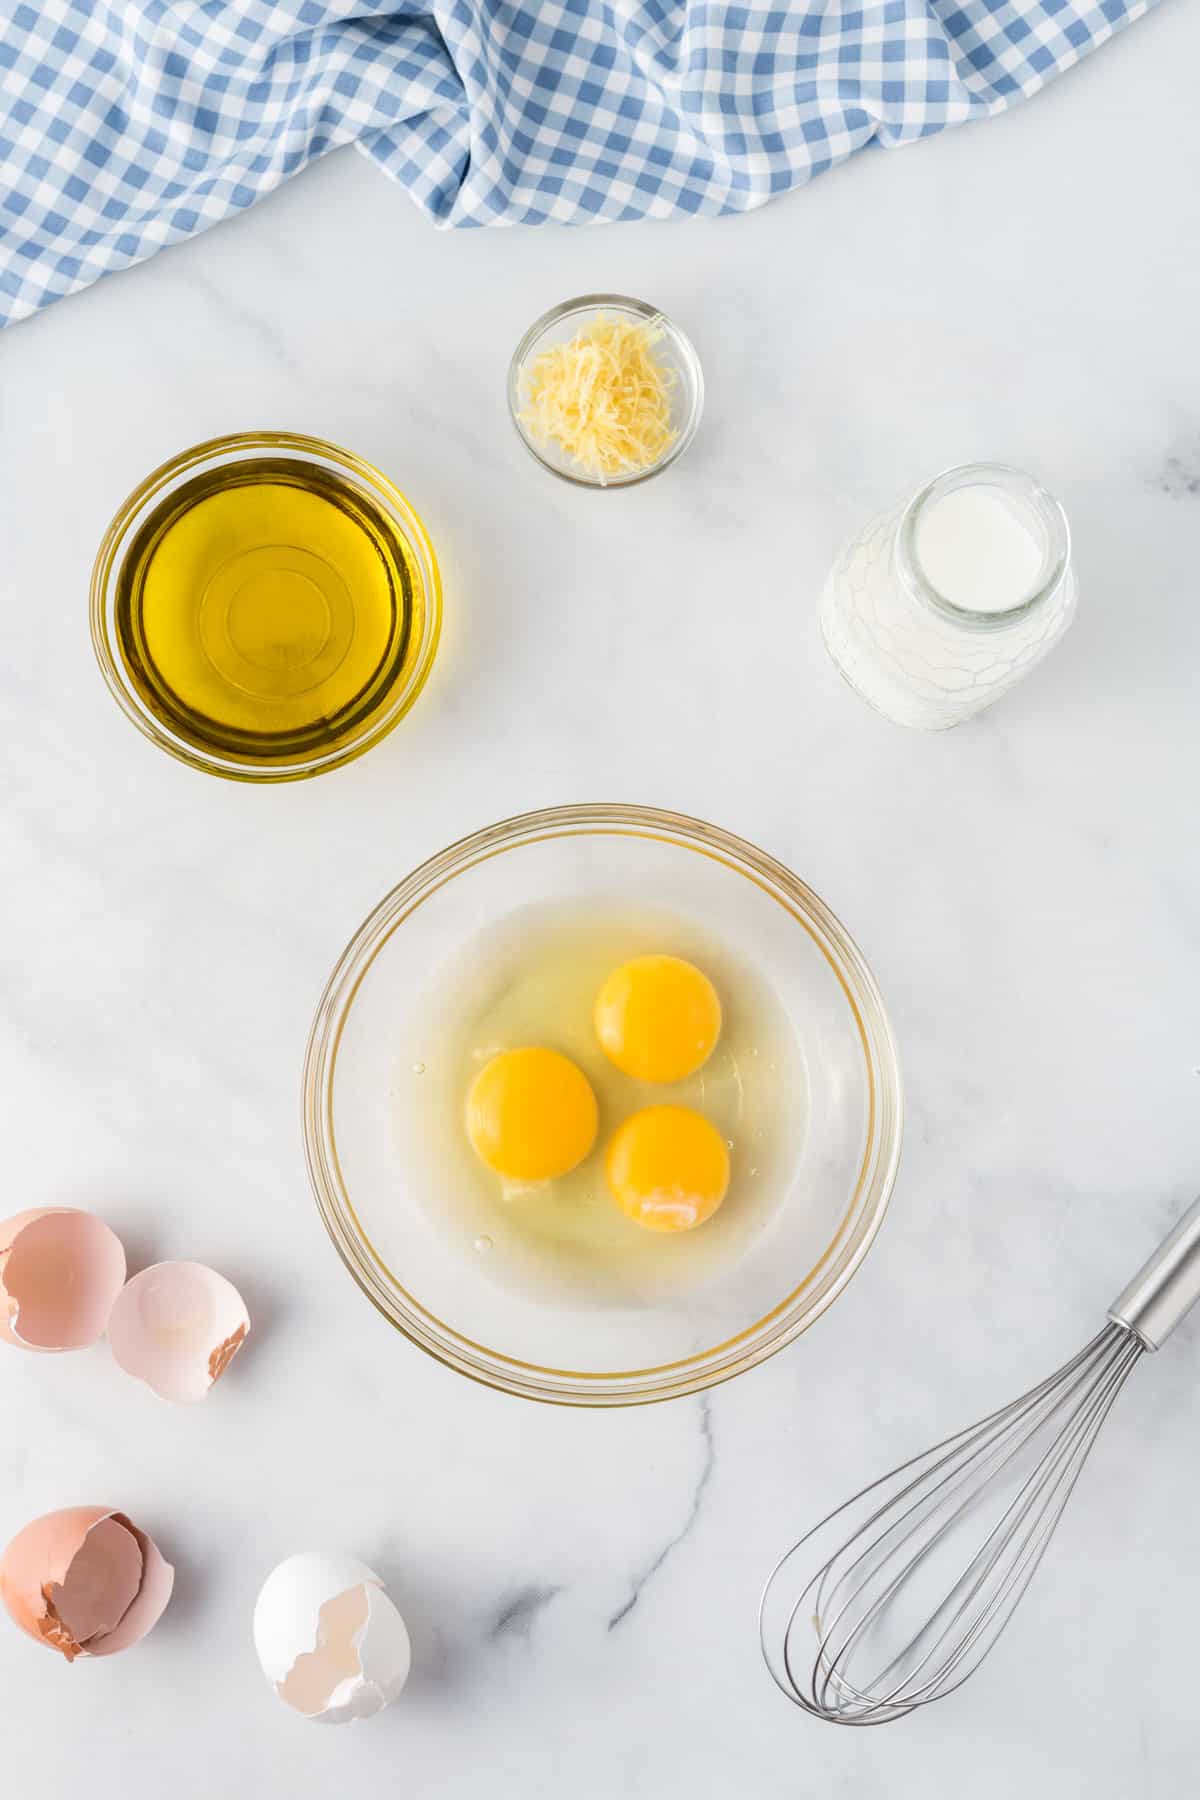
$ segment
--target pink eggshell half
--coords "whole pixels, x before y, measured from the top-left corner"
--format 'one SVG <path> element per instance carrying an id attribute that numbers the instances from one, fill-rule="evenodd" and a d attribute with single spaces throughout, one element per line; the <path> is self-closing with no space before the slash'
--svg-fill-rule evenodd
<path id="1" fill-rule="evenodd" d="M 243 1299 L 227 1278 L 199 1263 L 166 1261 L 135 1274 L 114 1300 L 108 1326 L 109 1345 L 118 1366 L 146 1383 L 163 1399 L 187 1405 L 204 1399 L 249 1335 L 251 1321 Z"/>
<path id="2" fill-rule="evenodd" d="M 0 1225 L 0 1338 L 18 1347 L 38 1352 L 60 1352 L 89 1346 L 105 1333 L 111 1308 L 125 1281 L 126 1259 L 120 1240 L 98 1216 L 80 1209 L 46 1208 L 22 1212 Z"/>

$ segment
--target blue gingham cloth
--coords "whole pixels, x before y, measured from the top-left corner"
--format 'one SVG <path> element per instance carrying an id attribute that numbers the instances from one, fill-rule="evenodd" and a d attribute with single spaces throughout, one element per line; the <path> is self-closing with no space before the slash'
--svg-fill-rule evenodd
<path id="1" fill-rule="evenodd" d="M 696 0 L 200 0 L 0 0 L 0 322 L 7 324 L 247 207 L 321 153 L 351 142 L 401 183 L 440 226 L 571 223 L 746 210 L 802 183 L 867 144 L 898 145 L 1027 97 L 1152 5 L 1153 0 L 814 0 L 765 5 Z"/>

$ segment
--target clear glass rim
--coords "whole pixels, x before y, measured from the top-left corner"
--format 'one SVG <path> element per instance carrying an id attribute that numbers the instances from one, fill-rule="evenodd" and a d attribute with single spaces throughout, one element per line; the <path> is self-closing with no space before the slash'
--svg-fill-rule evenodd
<path id="1" fill-rule="evenodd" d="M 351 451 L 318 438 L 286 431 L 257 430 L 226 435 L 193 445 L 159 465 L 137 486 L 116 512 L 101 541 L 92 571 L 89 607 L 92 642 L 107 686 L 128 719 L 152 742 L 178 760 L 202 772 L 237 781 L 267 784 L 310 777 L 352 761 L 379 742 L 411 708 L 428 678 L 436 656 L 442 622 L 442 584 L 435 551 L 422 521 L 402 491 L 374 466 Z M 207 752 L 169 730 L 152 712 L 130 682 L 116 647 L 113 620 L 118 573 L 129 541 L 164 491 L 184 476 L 258 452 L 281 451 L 297 458 L 326 463 L 355 477 L 387 511 L 417 559 L 426 595 L 422 637 L 409 678 L 388 699 L 387 705 L 367 721 L 359 735 L 330 751 L 290 762 L 257 765 Z"/>
<path id="2" fill-rule="evenodd" d="M 994 630 L 1023 619 L 1048 602 L 1060 590 L 1069 569 L 1071 549 L 1070 525 L 1062 505 L 1036 478 L 1015 466 L 997 462 L 958 464 L 941 472 L 918 491 L 903 509 L 896 537 L 895 560 L 899 576 L 911 596 L 968 629 Z M 1036 591 L 1019 605 L 996 612 L 959 607 L 934 587 L 925 574 L 917 552 L 916 537 L 921 515 L 928 505 L 962 486 L 976 484 L 1009 487 L 1035 508 L 1047 534 L 1050 568 Z"/>
<path id="3" fill-rule="evenodd" d="M 558 304 L 537 319 L 523 335 L 510 360 L 507 383 L 509 417 L 521 443 L 538 465 L 570 485 L 603 491 L 632 487 L 656 477 L 677 461 L 695 437 L 704 409 L 704 377 L 699 357 L 687 334 L 662 310 L 630 296 L 600 293 L 578 296 Z M 657 322 L 671 341 L 678 359 L 687 371 L 691 400 L 688 416 L 669 450 L 649 469 L 615 477 L 605 482 L 557 465 L 542 452 L 521 422 L 521 383 L 529 354 L 544 332 L 568 318 L 601 311 L 619 311 L 646 323 Z"/>
<path id="4" fill-rule="evenodd" d="M 332 1242 L 355 1282 L 380 1313 L 411 1342 L 447 1367 L 493 1389 L 549 1403 L 598 1407 L 651 1403 L 702 1391 L 759 1364 L 791 1342 L 832 1304 L 860 1266 L 882 1223 L 894 1186 L 900 1156 L 903 1108 L 901 1077 L 892 1032 L 874 976 L 847 931 L 820 898 L 775 858 L 716 826 L 677 813 L 628 804 L 581 804 L 544 809 L 499 822 L 460 840 L 422 864 L 385 896 L 359 928 L 334 968 L 318 1006 L 306 1051 L 302 1088 L 302 1123 L 308 1172 L 317 1208 Z M 373 1247 L 354 1210 L 340 1167 L 333 1117 L 333 1095 L 339 1045 L 354 999 L 381 947 L 406 920 L 449 882 L 482 861 L 551 839 L 583 835 L 642 837 L 706 855 L 746 878 L 791 914 L 824 954 L 852 1009 L 863 1053 L 868 1094 L 868 1130 L 856 1184 L 838 1230 L 813 1268 L 794 1278 L 783 1299 L 733 1338 L 674 1362 L 633 1370 L 577 1371 L 527 1363 L 477 1343 L 436 1317 L 397 1281 Z"/>

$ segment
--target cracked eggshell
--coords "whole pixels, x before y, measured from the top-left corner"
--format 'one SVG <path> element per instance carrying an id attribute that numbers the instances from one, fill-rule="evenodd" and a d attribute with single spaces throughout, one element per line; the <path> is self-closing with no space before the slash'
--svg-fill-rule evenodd
<path id="1" fill-rule="evenodd" d="M 142 1271 L 129 1281 L 114 1300 L 108 1323 L 109 1343 L 118 1366 L 148 1384 L 160 1397 L 180 1404 L 201 1401 L 220 1377 L 250 1331 L 250 1318 L 243 1299 L 229 1281 L 204 1265 L 188 1262 L 163 1262 Z"/>
<path id="2" fill-rule="evenodd" d="M 252 1633 L 260 1664 L 280 1700 L 312 1721 L 333 1724 L 368 1718 L 393 1703 L 405 1685 L 411 1665 L 410 1640 L 402 1618 L 376 1573 L 355 1558 L 335 1553 L 299 1553 L 278 1565 L 263 1584 L 255 1608 Z"/>
<path id="3" fill-rule="evenodd" d="M 31 1351 L 60 1352 L 86 1347 L 104 1334 L 112 1305 L 125 1282 L 126 1257 L 119 1239 L 101 1219 L 83 1209 L 43 1208 L 21 1212 L 0 1225 L 0 1339 Z"/>
<path id="4" fill-rule="evenodd" d="M 144 1637 L 166 1609 L 175 1573 L 147 1534 L 138 1529 L 126 1515 L 104 1507 L 74 1507 L 44 1515 L 21 1530 L 0 1557 L 0 1596 L 14 1622 L 31 1637 L 73 1662 L 78 1657 L 118 1653 Z"/>

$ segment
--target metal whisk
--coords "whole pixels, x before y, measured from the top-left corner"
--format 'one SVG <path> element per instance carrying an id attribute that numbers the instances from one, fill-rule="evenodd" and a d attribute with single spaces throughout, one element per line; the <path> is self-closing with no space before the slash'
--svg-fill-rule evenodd
<path id="1" fill-rule="evenodd" d="M 770 1671 L 787 1696 L 815 1717 L 852 1726 L 892 1722 L 953 1691 L 979 1666 L 1001 1634 L 1044 1554 L 1101 1426 L 1131 1371 L 1145 1351 L 1156 1351 L 1200 1296 L 1200 1203 L 1198 1199 L 1109 1309 L 1107 1324 L 1080 1353 L 1020 1398 L 891 1472 L 837 1509 L 786 1554 L 768 1580 L 759 1611 L 761 1644 Z M 816 1571 L 797 1594 L 797 1557 Z"/>

